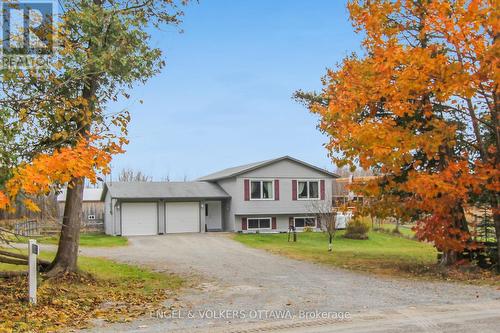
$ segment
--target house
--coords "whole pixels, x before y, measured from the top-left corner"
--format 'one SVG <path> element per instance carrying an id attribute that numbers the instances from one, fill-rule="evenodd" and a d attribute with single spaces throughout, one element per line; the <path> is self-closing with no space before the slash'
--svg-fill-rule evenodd
<path id="1" fill-rule="evenodd" d="M 287 231 L 290 224 L 301 230 L 305 227 L 318 228 L 315 211 L 331 208 L 332 196 L 332 184 L 337 175 L 328 171 L 288 156 L 225 169 L 190 182 L 142 182 L 118 183 L 114 182 L 105 184 L 101 199 L 105 202 L 105 233 L 115 235 L 151 235 L 171 233 L 217 231 L 250 232 L 278 232 Z"/>

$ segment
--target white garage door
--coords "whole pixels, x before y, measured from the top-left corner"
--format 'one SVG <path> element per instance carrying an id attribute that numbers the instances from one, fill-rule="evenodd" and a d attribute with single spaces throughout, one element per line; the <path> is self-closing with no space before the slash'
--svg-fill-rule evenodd
<path id="1" fill-rule="evenodd" d="M 167 202 L 166 205 L 166 233 L 173 233 L 196 232 L 200 232 L 199 221 L 199 213 L 200 211 L 198 202 Z"/>
<path id="2" fill-rule="evenodd" d="M 155 202 L 140 202 L 135 203 L 122 203 L 121 207 L 122 235 L 126 236 L 141 235 L 154 235 L 158 234 L 157 203 Z"/>

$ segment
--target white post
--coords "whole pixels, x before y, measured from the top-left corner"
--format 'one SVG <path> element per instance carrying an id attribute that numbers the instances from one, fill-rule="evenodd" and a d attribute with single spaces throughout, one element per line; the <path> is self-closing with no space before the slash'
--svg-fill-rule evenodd
<path id="1" fill-rule="evenodd" d="M 39 253 L 37 242 L 33 239 L 29 239 L 28 247 L 29 257 L 28 263 L 29 265 L 29 301 L 32 305 L 37 303 L 36 290 L 37 292 L 37 256 Z"/>

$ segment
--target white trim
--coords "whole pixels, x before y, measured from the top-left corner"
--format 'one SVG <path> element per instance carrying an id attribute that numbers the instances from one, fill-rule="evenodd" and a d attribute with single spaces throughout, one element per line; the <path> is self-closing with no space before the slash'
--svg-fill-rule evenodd
<path id="1" fill-rule="evenodd" d="M 275 179 L 270 179 L 272 180 L 266 179 L 249 179 L 249 197 L 250 201 L 264 201 L 268 200 L 272 201 L 275 200 Z M 271 182 L 272 186 L 272 197 L 268 198 L 263 198 L 263 183 L 266 182 Z M 252 198 L 252 182 L 260 182 L 260 188 L 261 198 Z"/>
<path id="2" fill-rule="evenodd" d="M 272 217 L 247 217 L 247 221 L 246 219 L 247 225 L 247 230 L 272 230 Z M 265 219 L 269 220 L 269 228 L 260 228 L 260 221 L 259 224 L 259 228 L 250 228 L 249 225 L 249 220 L 252 220 L 250 219 L 255 220 L 265 220 Z"/>
<path id="3" fill-rule="evenodd" d="M 310 228 L 318 228 L 318 221 L 317 217 L 313 216 L 296 216 L 298 217 L 293 217 L 293 224 L 295 228 L 301 230 L 309 226 L 300 227 L 296 227 L 295 224 L 295 220 L 298 219 L 314 219 L 315 221 L 315 226 Z M 305 223 L 304 224 L 305 226 Z"/>
<path id="4" fill-rule="evenodd" d="M 319 179 L 297 179 L 297 190 L 296 197 L 297 195 L 297 200 L 310 201 L 317 201 L 321 200 L 321 180 Z M 309 182 L 317 182 L 318 184 L 318 197 L 316 198 L 311 198 L 309 194 Z M 299 182 L 305 182 L 308 184 L 306 185 L 307 191 L 307 198 L 300 198 L 299 193 Z M 326 182 L 325 185 L 326 187 Z"/>

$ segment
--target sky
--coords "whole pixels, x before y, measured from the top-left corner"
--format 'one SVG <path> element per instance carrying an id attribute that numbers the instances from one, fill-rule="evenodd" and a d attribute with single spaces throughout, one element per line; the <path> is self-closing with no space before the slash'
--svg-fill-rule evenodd
<path id="1" fill-rule="evenodd" d="M 114 180 L 123 167 L 142 171 L 157 180 L 191 180 L 224 168 L 289 155 L 329 170 L 334 168 L 323 145 L 328 139 L 317 130 L 318 118 L 308 112 L 306 108 L 292 99 L 293 92 L 299 89 L 308 91 L 321 89 L 320 79 L 328 69 L 359 48 L 360 36 L 356 35 L 349 20 L 344 0 L 201 0 L 185 7 L 181 34 L 177 28 L 169 27 L 153 34 L 152 44 L 163 51 L 166 65 L 161 74 L 131 91 L 131 99 L 124 103 L 109 106 L 112 112 L 124 108 L 130 111 L 132 118 L 129 128 L 130 143 L 125 154 L 115 157 L 112 163 Z"/>

